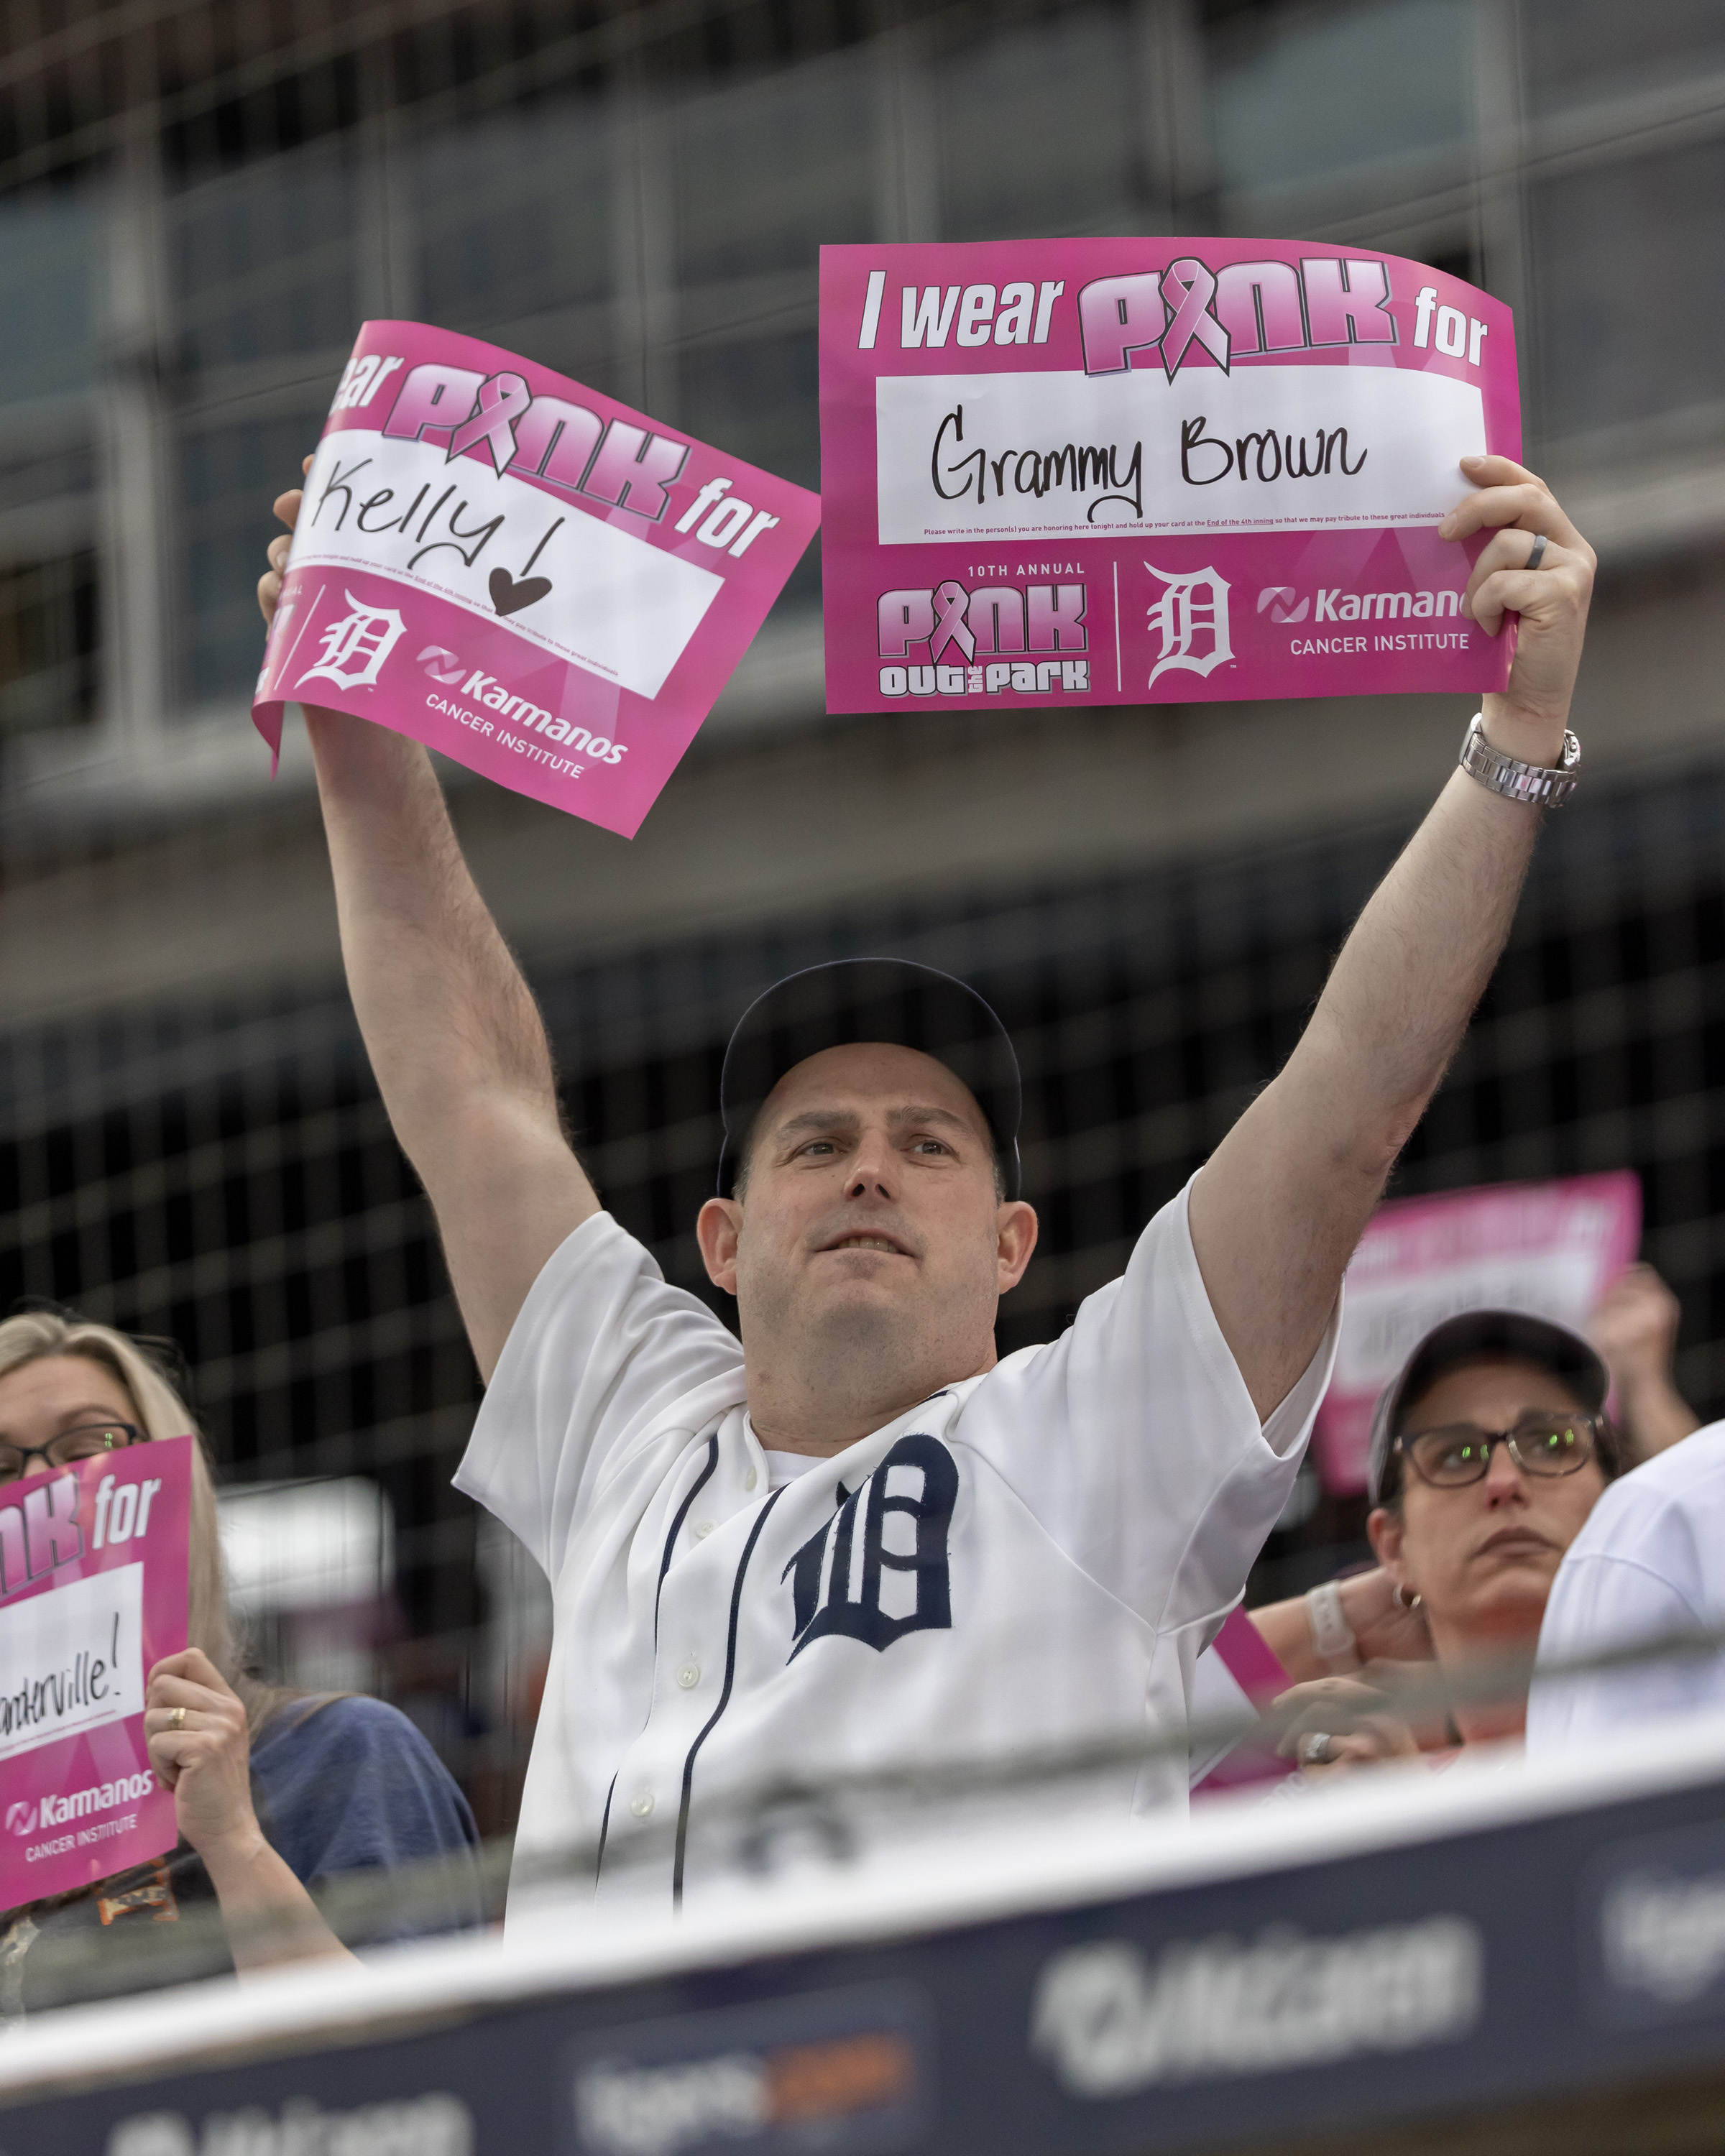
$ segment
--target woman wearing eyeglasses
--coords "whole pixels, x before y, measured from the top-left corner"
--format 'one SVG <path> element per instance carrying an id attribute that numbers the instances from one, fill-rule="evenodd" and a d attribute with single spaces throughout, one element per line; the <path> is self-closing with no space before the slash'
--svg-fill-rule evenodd
<path id="1" fill-rule="evenodd" d="M 1620 1437 L 1603 1410 L 1610 1381 L 1604 1361 L 1586 1341 L 1563 1327 L 1522 1313 L 1490 1310 L 1457 1316 L 1428 1333 L 1378 1404 L 1370 1455 L 1368 1533 L 1383 1570 L 1361 1584 L 1364 1599 L 1351 1614 L 1335 1589 L 1317 1591 L 1317 1609 L 1296 1602 L 1255 1614 L 1268 1640 L 1298 1666 L 1286 1633 L 1308 1625 L 1332 1670 L 1369 1664 L 1360 1678 L 1338 1675 L 1296 1686 L 1279 1704 L 1295 1717 L 1282 1744 L 1307 1774 L 1319 1777 L 1434 1748 L 1431 1731 L 1416 1729 L 1399 1712 L 1388 1663 L 1430 1655 L 1445 1679 L 1460 1680 L 1437 1749 L 1522 1736 L 1526 1722 L 1526 1675 L 1472 1697 L 1467 1685 L 1532 1659 L 1554 1575 L 1603 1491 L 1625 1466 Z"/>
<path id="2" fill-rule="evenodd" d="M 145 1723 L 151 1768 L 174 1791 L 181 1844 L 171 1855 L 70 1894 L 0 1914 L 0 2026 L 37 2006 L 145 1989 L 209 1969 L 175 1953 L 183 1935 L 172 1927 L 201 1902 L 218 1904 L 234 1968 L 244 1972 L 297 1959 L 348 1957 L 307 1890 L 336 1877 L 442 1857 L 446 1861 L 433 1897 L 365 1928 L 368 1941 L 458 1928 L 482 1921 L 473 1820 L 460 1792 L 417 1729 L 393 1708 L 369 1697 L 315 1697 L 263 1685 L 244 1671 L 230 1628 L 215 1494 L 200 1445 L 192 1449 L 188 1648 L 149 1672 Z M 195 1432 L 195 1424 L 160 1359 L 124 1334 L 101 1325 L 42 1310 L 0 1322 L 0 1485 L 136 1444 Z"/>

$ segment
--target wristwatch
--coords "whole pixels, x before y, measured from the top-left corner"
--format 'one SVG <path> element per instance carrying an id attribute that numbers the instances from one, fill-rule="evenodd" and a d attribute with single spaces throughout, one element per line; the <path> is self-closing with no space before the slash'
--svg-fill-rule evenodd
<path id="1" fill-rule="evenodd" d="M 1459 759 L 1461 768 L 1489 790 L 1512 800 L 1553 808 L 1562 805 L 1574 793 L 1578 782 L 1573 774 L 1580 759 L 1580 746 L 1574 734 L 1566 729 L 1559 767 L 1555 770 L 1527 763 L 1491 747 L 1483 735 L 1483 713 L 1476 713 L 1469 726 Z"/>

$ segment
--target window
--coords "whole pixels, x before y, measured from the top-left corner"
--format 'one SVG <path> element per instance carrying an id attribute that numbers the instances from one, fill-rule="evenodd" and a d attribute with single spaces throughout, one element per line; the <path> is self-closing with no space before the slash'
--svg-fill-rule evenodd
<path id="1" fill-rule="evenodd" d="M 1725 143 L 1714 141 L 1541 182 L 1528 192 L 1529 256 L 1538 300 L 1538 356 L 1543 434 L 1556 439 L 1704 407 L 1709 432 L 1725 433 L 1725 400 L 1717 361 L 1725 334 Z"/>
<path id="2" fill-rule="evenodd" d="M 0 569 L 0 741 L 28 732 L 86 725 L 95 714 L 98 615 L 95 559 L 93 552 L 83 551 L 58 558 Z"/>
<path id="3" fill-rule="evenodd" d="M 941 238 L 957 239 L 1034 236 L 1108 226 L 1128 216 L 1134 198 L 1142 104 L 1130 14 L 1087 8 L 963 46 L 943 55 L 935 68 L 932 99 L 940 145 Z"/>
<path id="4" fill-rule="evenodd" d="M 1725 17 L 1716 0 L 1661 0 L 1651 8 L 1634 8 L 1620 0 L 1523 0 L 1519 13 L 1527 105 L 1538 115 L 1589 102 L 1608 100 L 1666 85 L 1682 86 L 1725 69 Z"/>
<path id="5" fill-rule="evenodd" d="M 1464 0 L 1374 0 L 1343 8 L 1262 11 L 1231 18 L 1211 33 L 1211 110 L 1218 184 L 1225 192 L 1317 179 L 1350 167 L 1462 142 L 1470 131 L 1469 76 L 1472 57 L 1471 10 Z"/>

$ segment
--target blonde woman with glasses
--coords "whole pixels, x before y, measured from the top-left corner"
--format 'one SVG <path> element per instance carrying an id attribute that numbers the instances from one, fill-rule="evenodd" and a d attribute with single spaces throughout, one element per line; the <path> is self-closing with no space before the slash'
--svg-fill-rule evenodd
<path id="1" fill-rule="evenodd" d="M 146 1989 L 209 1969 L 207 1958 L 188 1968 L 171 1926 L 199 1904 L 218 1906 L 234 1968 L 243 1973 L 294 1960 L 348 1958 L 348 1949 L 320 1913 L 311 1889 L 334 1878 L 444 1858 L 436 1892 L 365 1927 L 367 1943 L 462 1928 L 481 1921 L 474 1820 L 459 1789 L 418 1730 L 392 1707 L 362 1696 L 311 1696 L 261 1683 L 244 1670 L 230 1624 L 214 1489 L 200 1437 L 192 1449 L 188 1647 L 149 1671 L 146 1722 L 151 1767 L 175 1794 L 180 1844 L 168 1855 L 69 1894 L 0 1914 L 0 2025 L 43 2005 Z M 0 1322 L 0 1486 L 103 1452 L 198 1432 L 167 1365 L 178 1352 L 58 1310 L 40 1307 Z"/>

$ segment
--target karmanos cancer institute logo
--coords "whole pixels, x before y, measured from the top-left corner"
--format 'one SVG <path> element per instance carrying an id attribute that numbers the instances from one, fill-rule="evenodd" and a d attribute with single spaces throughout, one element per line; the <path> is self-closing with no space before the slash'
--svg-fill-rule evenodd
<path id="1" fill-rule="evenodd" d="M 17 1801 L 7 1808 L 6 1824 L 8 1830 L 17 1835 L 26 1835 L 34 1831 L 37 1824 L 38 1807 L 35 1802 Z"/>
<path id="2" fill-rule="evenodd" d="M 1280 624 L 1301 622 L 1307 618 L 1311 604 L 1310 598 L 1301 598 L 1296 605 L 1296 593 L 1293 587 L 1275 586 L 1260 590 L 1257 602 L 1257 612 L 1261 614 L 1267 611 L 1272 622 Z"/>

